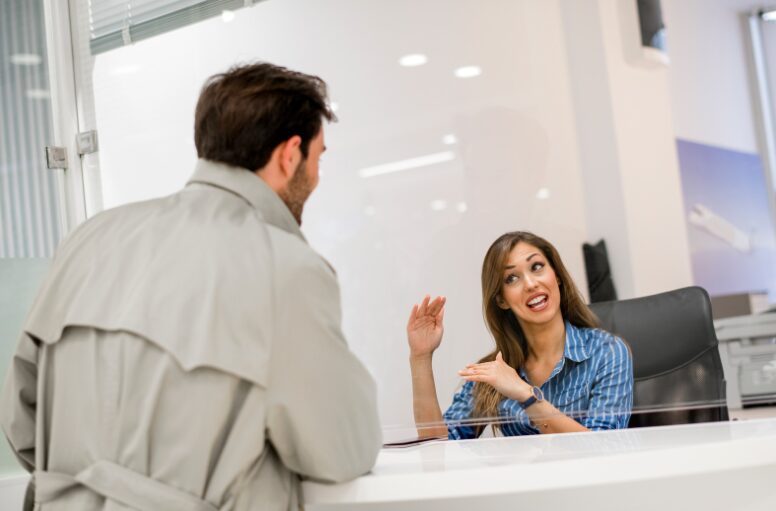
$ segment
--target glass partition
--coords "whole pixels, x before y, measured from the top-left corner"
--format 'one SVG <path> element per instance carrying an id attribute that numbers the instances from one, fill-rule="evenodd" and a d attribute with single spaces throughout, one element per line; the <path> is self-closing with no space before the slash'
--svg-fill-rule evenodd
<path id="1" fill-rule="evenodd" d="M 585 282 L 580 247 L 585 238 L 574 138 L 568 127 L 574 119 L 563 103 L 569 94 L 561 49 L 543 46 L 545 29 L 560 31 L 560 26 L 540 26 L 526 16 L 526 2 L 500 1 L 475 18 L 469 13 L 480 11 L 478 2 L 405 2 L 355 7 L 350 2 L 265 2 L 93 57 L 83 71 L 93 84 L 96 127 L 100 134 L 101 189 L 90 193 L 100 193 L 105 207 L 171 193 L 184 185 L 196 161 L 192 132 L 194 107 L 204 79 L 238 62 L 265 60 L 322 76 L 327 82 L 340 122 L 327 126 L 322 181 L 305 210 L 303 230 L 309 241 L 336 268 L 342 290 L 345 332 L 351 347 L 367 365 L 379 384 L 381 414 L 386 426 L 412 423 L 412 397 L 405 326 L 411 307 L 427 293 L 447 295 L 446 337 L 434 363 L 438 364 L 437 386 L 443 401 L 451 398 L 460 381 L 456 369 L 490 351 L 492 342 L 481 320 L 479 270 L 486 248 L 501 233 L 519 228 L 540 231 L 558 247 L 573 274 Z M 304 35 L 287 36 L 299 30 L 299 13 L 304 12 Z M 409 54 L 424 53 L 425 65 L 414 64 Z M 463 34 L 477 34 L 478 44 L 474 47 Z M 86 2 L 81 2 L 78 15 L 84 21 Z"/>
<path id="2" fill-rule="evenodd" d="M 432 361 L 436 390 L 443 413 L 463 386 L 459 370 L 493 352 L 496 346 L 483 318 L 480 274 L 487 249 L 495 239 L 507 231 L 532 231 L 549 240 L 557 249 L 573 283 L 589 299 L 582 244 L 596 235 L 595 221 L 617 223 L 618 210 L 609 218 L 601 204 L 633 201 L 610 180 L 591 181 L 587 150 L 615 153 L 619 149 L 594 145 L 587 135 L 599 132 L 597 123 L 586 124 L 577 94 L 587 86 L 566 46 L 568 22 L 557 2 L 494 0 L 485 8 L 476 0 L 363 3 L 303 0 L 265 1 L 93 56 L 89 48 L 89 1 L 74 0 L 80 83 L 87 93 L 84 128 L 100 130 L 99 178 L 88 183 L 89 202 L 109 207 L 175 192 L 185 184 L 197 160 L 193 142 L 193 111 L 203 81 L 237 63 L 263 60 L 320 76 L 329 84 L 332 106 L 341 121 L 326 127 L 326 152 L 320 185 L 306 208 L 302 228 L 311 245 L 336 267 L 342 294 L 344 330 L 350 346 L 378 382 L 379 408 L 388 442 L 416 436 L 407 324 L 413 306 L 428 295 L 446 297 L 443 340 Z M 726 418 L 718 355 L 686 380 L 713 382 L 711 395 L 675 395 L 669 400 L 653 399 L 631 411 L 627 401 L 592 411 L 581 405 L 593 398 L 594 374 L 555 390 L 541 386 L 564 416 L 597 416 L 604 422 L 680 409 L 707 410 L 718 419 Z M 635 365 L 660 347 L 635 347 L 636 340 L 611 328 L 624 339 Z M 711 326 L 711 315 L 702 327 L 677 326 L 671 339 L 681 345 L 691 332 Z M 476 418 L 475 424 L 512 424 L 514 416 Z M 568 352 L 561 371 L 588 359 Z M 659 279 L 670 260 L 638 279 Z M 638 243 L 617 257 L 639 260 Z M 678 279 L 660 291 L 687 286 L 688 280 Z M 596 187 L 603 184 L 616 195 L 597 195 Z M 641 391 L 662 397 L 663 386 Z M 650 198 L 650 207 L 660 210 L 659 197 Z M 687 220 L 680 215 L 657 227 Z M 591 203 L 602 216 L 592 219 Z M 429 421 L 430 430 L 445 423 Z M 713 329 L 704 337 L 712 343 Z M 622 238 L 639 234 L 625 231 Z"/>
<path id="3" fill-rule="evenodd" d="M 6 371 L 18 341 L 24 319 L 63 230 L 59 182 L 62 169 L 47 169 L 45 147 L 53 144 L 53 128 L 45 30 L 43 0 L 9 0 L 3 2 L 0 20 L 0 381 L 5 381 Z M 4 439 L 0 443 L 0 475 L 21 471 Z"/>

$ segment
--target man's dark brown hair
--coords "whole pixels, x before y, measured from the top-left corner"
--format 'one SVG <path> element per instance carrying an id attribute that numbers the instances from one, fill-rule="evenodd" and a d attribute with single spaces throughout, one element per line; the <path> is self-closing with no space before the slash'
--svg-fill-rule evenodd
<path id="1" fill-rule="evenodd" d="M 234 66 L 226 72 L 209 77 L 202 89 L 195 112 L 195 141 L 198 157 L 255 171 L 266 166 L 274 149 L 281 143 L 296 135 L 302 137 L 301 150 L 303 157 L 307 158 L 310 142 L 320 131 L 323 120 L 332 121 L 337 120 L 327 103 L 327 90 L 325 82 L 318 77 L 305 74 L 267 63 Z"/>

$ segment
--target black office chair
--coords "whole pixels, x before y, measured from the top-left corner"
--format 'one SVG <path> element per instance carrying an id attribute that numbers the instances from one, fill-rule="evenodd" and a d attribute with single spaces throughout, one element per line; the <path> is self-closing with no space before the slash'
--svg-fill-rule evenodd
<path id="1" fill-rule="evenodd" d="M 632 351 L 634 367 L 634 409 L 628 427 L 639 427 L 728 420 L 725 380 L 712 318 L 710 300 L 705 290 L 699 287 L 690 287 L 640 298 L 591 304 L 591 308 L 600 319 L 602 328 L 624 339 Z"/>

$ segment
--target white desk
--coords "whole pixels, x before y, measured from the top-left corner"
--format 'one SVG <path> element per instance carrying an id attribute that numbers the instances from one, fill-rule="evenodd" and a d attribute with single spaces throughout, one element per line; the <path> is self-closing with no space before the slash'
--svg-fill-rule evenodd
<path id="1" fill-rule="evenodd" d="M 348 483 L 333 485 L 304 482 L 303 488 L 307 511 L 356 510 L 374 511 L 403 510 L 485 511 L 490 509 L 615 510 L 681 510 L 776 511 L 776 418 L 747 421 L 703 424 L 604 432 L 440 442 L 403 449 L 382 450 L 373 472 Z"/>

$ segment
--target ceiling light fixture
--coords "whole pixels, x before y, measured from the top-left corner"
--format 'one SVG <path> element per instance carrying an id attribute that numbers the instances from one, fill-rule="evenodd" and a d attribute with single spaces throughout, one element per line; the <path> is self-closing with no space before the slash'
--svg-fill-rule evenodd
<path id="1" fill-rule="evenodd" d="M 441 211 L 446 209 L 447 207 L 447 202 L 443 200 L 439 199 L 438 199 L 431 202 L 430 206 L 433 211 Z"/>
<path id="2" fill-rule="evenodd" d="M 776 21 L 776 10 L 773 10 L 769 11 L 761 11 L 760 16 L 763 21 Z"/>
<path id="3" fill-rule="evenodd" d="M 482 73 L 482 69 L 477 66 L 464 66 L 456 69 L 454 73 L 456 77 L 461 78 L 469 78 L 478 76 Z"/>
<path id="4" fill-rule="evenodd" d="M 379 165 L 366 168 L 360 170 L 359 175 L 364 178 L 374 177 L 380 175 L 408 170 L 423 167 L 429 166 L 453 160 L 456 155 L 451 151 L 436 153 Z"/>
<path id="5" fill-rule="evenodd" d="M 426 55 L 422 54 L 409 54 L 401 57 L 399 60 L 399 65 L 406 67 L 415 67 L 420 66 L 426 64 L 428 60 Z"/>
<path id="6" fill-rule="evenodd" d="M 537 199 L 542 200 L 548 199 L 550 196 L 550 191 L 547 187 L 542 187 L 537 191 L 536 196 Z"/>
<path id="7" fill-rule="evenodd" d="M 29 99 L 35 99 L 46 100 L 50 99 L 50 94 L 48 90 L 44 89 L 27 89 L 26 92 L 26 97 Z"/>
<path id="8" fill-rule="evenodd" d="M 140 66 L 136 65 L 125 65 L 117 67 L 112 70 L 112 74 L 115 76 L 124 75 L 135 74 L 140 70 Z"/>
<path id="9" fill-rule="evenodd" d="M 444 144 L 449 145 L 453 145 L 457 143 L 457 137 L 453 134 L 448 134 L 443 136 L 442 141 Z"/>
<path id="10" fill-rule="evenodd" d="M 235 19 L 235 15 L 234 11 L 228 10 L 223 10 L 221 14 L 222 19 L 224 23 L 228 23 Z"/>
<path id="11" fill-rule="evenodd" d="M 19 54 L 14 54 L 10 56 L 10 60 L 12 64 L 16 65 L 25 66 L 32 66 L 41 64 L 42 60 L 41 56 L 37 54 L 25 53 L 21 53 Z"/>

